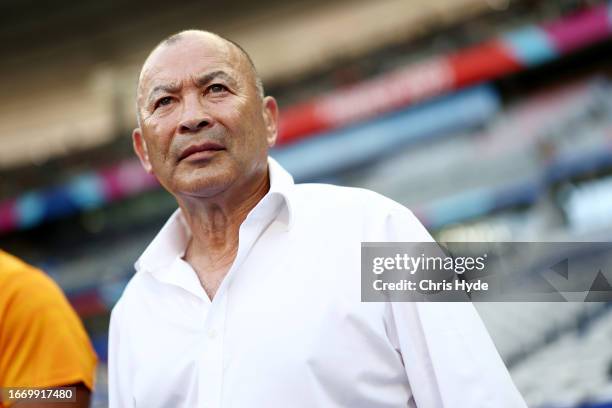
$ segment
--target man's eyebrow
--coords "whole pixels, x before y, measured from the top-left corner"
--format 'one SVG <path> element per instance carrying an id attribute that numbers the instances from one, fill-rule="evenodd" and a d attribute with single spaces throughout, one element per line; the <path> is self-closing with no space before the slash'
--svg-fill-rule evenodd
<path id="1" fill-rule="evenodd" d="M 227 72 L 220 70 L 202 75 L 196 78 L 195 83 L 200 87 L 204 86 L 212 81 L 216 78 L 220 78 L 225 80 L 233 86 L 237 86 L 236 80 L 230 75 Z"/>
<path id="2" fill-rule="evenodd" d="M 151 103 L 153 98 L 154 98 L 154 95 L 161 91 L 165 92 L 166 93 L 176 93 L 180 90 L 181 86 L 179 84 L 173 83 L 169 83 L 171 84 L 161 84 L 154 87 L 150 92 L 147 100 L 149 105 Z"/>

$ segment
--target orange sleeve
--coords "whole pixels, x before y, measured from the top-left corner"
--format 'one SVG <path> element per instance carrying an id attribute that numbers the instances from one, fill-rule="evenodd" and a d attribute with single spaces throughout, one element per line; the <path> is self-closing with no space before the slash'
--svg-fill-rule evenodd
<path id="1" fill-rule="evenodd" d="M 7 253 L 0 253 L 0 387 L 50 387 L 82 382 L 93 391 L 97 358 L 81 321 L 56 283 L 43 272 L 18 261 L 14 257 L 11 263 L 2 258 Z M 20 263 L 18 268 L 15 262 Z"/>

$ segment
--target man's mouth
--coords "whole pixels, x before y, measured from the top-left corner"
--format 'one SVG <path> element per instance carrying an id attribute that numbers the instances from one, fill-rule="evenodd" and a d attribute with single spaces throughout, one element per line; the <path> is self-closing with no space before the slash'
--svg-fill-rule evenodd
<path id="1" fill-rule="evenodd" d="M 194 145 L 187 148 L 182 152 L 178 160 L 181 161 L 184 159 L 193 157 L 194 158 L 205 158 L 212 155 L 221 150 L 225 150 L 224 146 L 218 143 L 214 142 L 207 142 L 195 145 Z"/>

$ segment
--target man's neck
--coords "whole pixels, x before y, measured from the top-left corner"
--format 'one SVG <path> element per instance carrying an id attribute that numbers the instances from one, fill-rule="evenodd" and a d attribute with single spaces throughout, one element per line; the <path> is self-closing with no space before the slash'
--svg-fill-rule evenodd
<path id="1" fill-rule="evenodd" d="M 179 200 L 179 204 L 184 218 L 190 229 L 192 237 L 186 249 L 184 258 L 195 270 L 202 285 L 211 299 L 216 291 L 223 278 L 231 266 L 237 253 L 239 229 L 248 214 L 266 194 L 270 187 L 268 172 L 266 171 L 263 176 L 259 176 L 255 182 L 250 183 L 251 187 L 215 198 Z"/>

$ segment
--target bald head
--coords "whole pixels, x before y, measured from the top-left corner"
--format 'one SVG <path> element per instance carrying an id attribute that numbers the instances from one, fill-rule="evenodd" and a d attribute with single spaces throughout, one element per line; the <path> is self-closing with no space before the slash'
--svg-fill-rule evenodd
<path id="1" fill-rule="evenodd" d="M 189 29 L 191 30 L 185 30 L 170 36 L 161 41 L 156 48 L 163 45 L 167 46 L 176 44 L 186 37 L 191 36 L 199 37 L 204 38 L 208 36 L 212 36 L 217 38 L 230 44 L 237 48 L 241 53 L 248 61 L 250 65 L 254 72 L 256 72 L 255 66 L 250 56 L 242 46 L 235 42 L 227 38 L 215 33 L 207 31 L 201 30 Z"/>
<path id="2" fill-rule="evenodd" d="M 143 84 L 150 73 L 155 71 L 155 65 L 159 56 L 171 47 L 180 47 L 189 43 L 197 42 L 203 44 L 210 44 L 222 50 L 231 58 L 248 71 L 249 76 L 253 86 L 255 87 L 260 98 L 264 98 L 264 91 L 262 82 L 257 72 L 254 64 L 250 56 L 239 44 L 220 35 L 209 31 L 190 29 L 172 35 L 162 40 L 151 52 L 146 59 L 141 69 L 138 81 L 137 92 L 137 108 L 138 122 L 140 125 L 142 103 L 145 97 L 144 93 Z"/>

